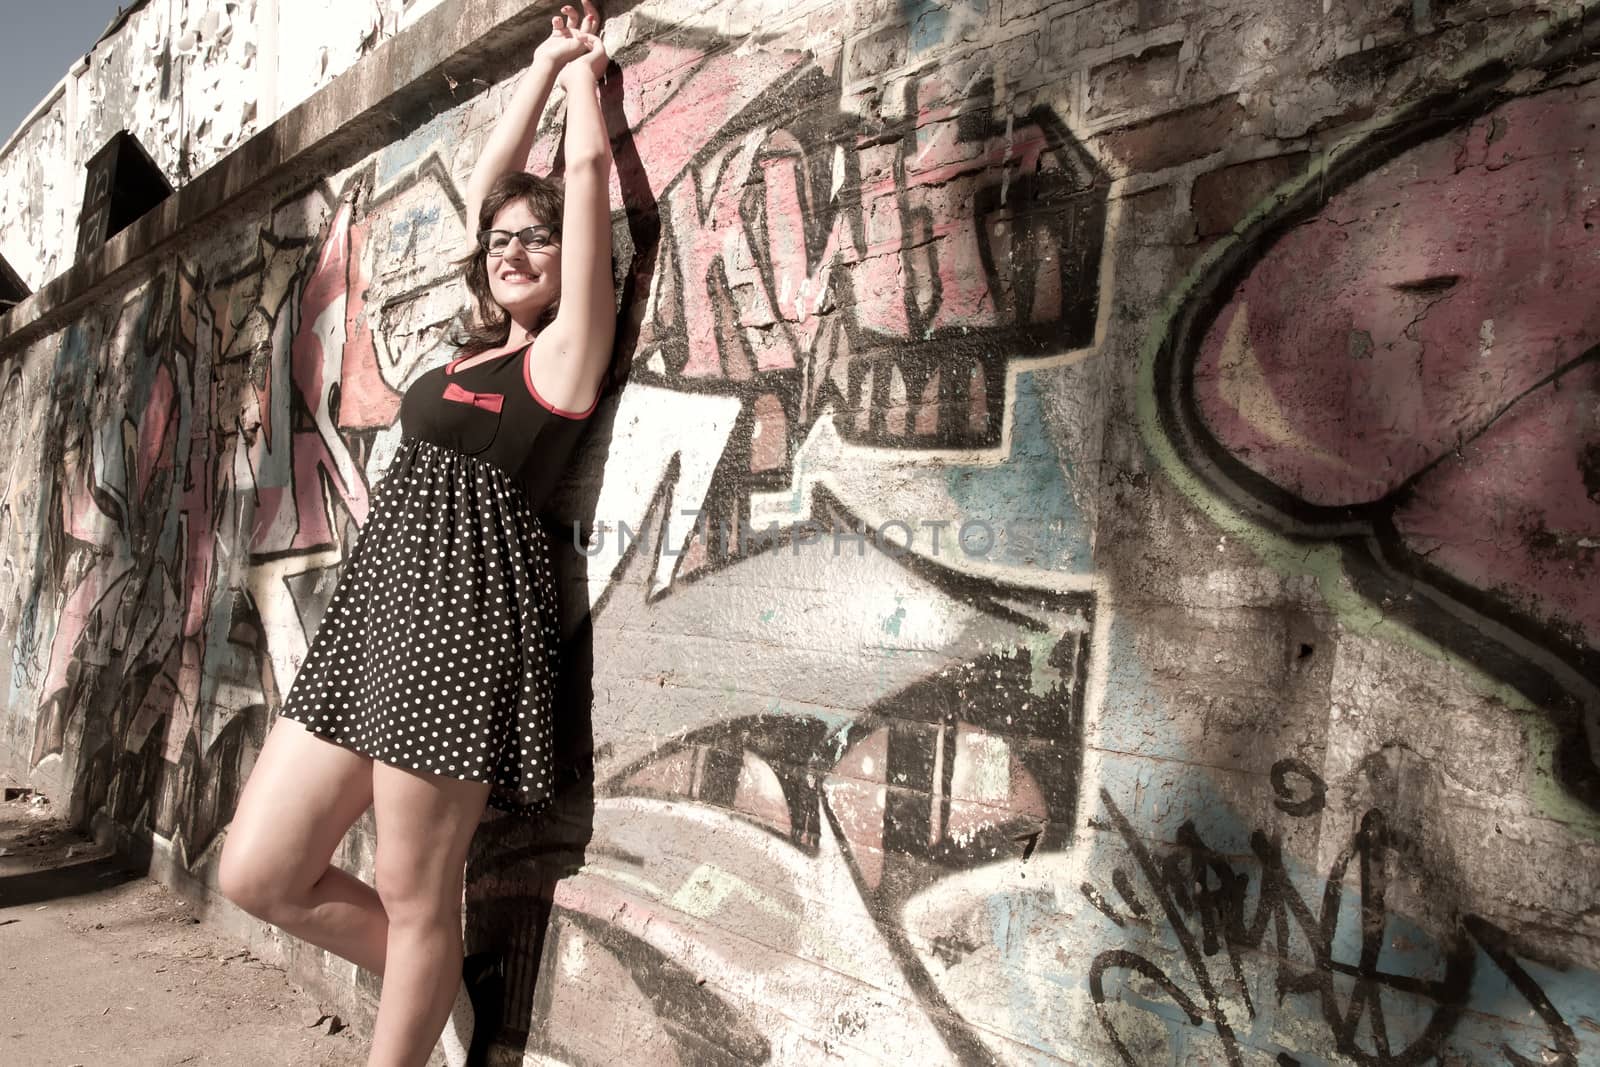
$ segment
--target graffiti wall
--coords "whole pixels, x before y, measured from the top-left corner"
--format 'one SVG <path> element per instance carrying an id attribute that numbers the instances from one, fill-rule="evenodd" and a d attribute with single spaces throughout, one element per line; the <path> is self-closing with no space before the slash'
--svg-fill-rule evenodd
<path id="1" fill-rule="evenodd" d="M 740 0 L 698 17 L 652 2 L 615 14 L 606 103 L 614 137 L 620 388 L 606 396 L 548 520 L 561 536 L 567 667 L 559 742 L 579 781 L 544 820 L 489 817 L 469 861 L 468 947 L 506 955 L 504 1063 L 1586 1064 L 1600 1056 L 1600 393 L 1587 285 L 1596 203 L 1586 163 L 1600 109 L 1592 19 L 1496 5 L 1314 5 L 1312 12 L 1136 3 L 878 3 L 837 10 Z M 468 304 L 458 265 L 466 174 L 512 85 L 440 99 L 403 137 L 157 256 L 70 322 L 0 353 L 2 533 L 0 766 L 49 790 L 81 821 L 149 842 L 176 879 L 207 886 L 239 789 L 308 648 L 396 444 L 404 388 L 452 353 L 447 335 Z M 366 980 L 284 941 L 280 953 L 358 998 Z M 559 113 L 551 112 L 529 166 L 559 170 Z M 368 821 L 349 836 L 339 861 L 370 873 Z"/>

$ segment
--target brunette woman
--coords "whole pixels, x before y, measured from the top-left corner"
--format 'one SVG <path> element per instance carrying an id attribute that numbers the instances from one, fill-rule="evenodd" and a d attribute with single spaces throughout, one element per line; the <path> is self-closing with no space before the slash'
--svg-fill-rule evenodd
<path id="1" fill-rule="evenodd" d="M 583 16 L 565 6 L 486 143 L 467 188 L 467 217 L 478 237 L 465 277 L 478 307 L 456 359 L 419 376 L 405 393 L 400 412 L 402 437 L 302 667 L 252 770 L 226 838 L 219 874 L 222 892 L 250 912 L 383 977 L 369 1065 L 422 1065 L 442 1035 L 448 1062 L 465 1063 L 472 1016 L 462 985 L 462 897 L 466 851 L 486 805 L 537 815 L 569 770 L 551 762 L 558 628 L 551 536 L 536 518 L 595 405 L 609 362 L 615 330 L 608 195 L 611 155 L 597 90 L 608 63 L 596 10 L 585 0 Z M 540 114 L 555 84 L 565 89 L 564 188 L 523 171 Z M 370 804 L 376 812 L 375 886 L 329 864 L 342 836 Z"/>

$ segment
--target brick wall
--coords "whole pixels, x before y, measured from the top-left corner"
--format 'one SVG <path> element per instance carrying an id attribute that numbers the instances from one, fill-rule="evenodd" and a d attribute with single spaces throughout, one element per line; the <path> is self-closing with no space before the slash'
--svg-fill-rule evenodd
<path id="1" fill-rule="evenodd" d="M 489 820 L 469 861 L 468 946 L 508 952 L 507 1044 L 544 1063 L 1590 1063 L 1600 1052 L 1595 871 L 1600 860 L 1599 398 L 1588 155 L 1600 109 L 1586 8 L 1499 3 L 872 2 L 850 5 L 737 1 L 691 16 L 663 1 L 613 13 L 614 219 L 628 385 L 605 401 L 559 497 L 569 666 L 562 745 L 587 775 L 547 821 Z M 300 663 L 396 441 L 403 388 L 450 353 L 443 336 L 467 298 L 450 258 L 463 236 L 461 189 L 545 14 L 446 0 L 231 157 L 277 148 L 262 174 L 222 176 L 10 315 L 0 340 L 3 534 L 0 762 L 52 791 L 77 818 L 147 845 L 162 876 L 205 896 L 239 786 Z M 364 1004 L 365 979 L 217 904 L 218 915 L 328 988 Z M 339 858 L 370 872 L 371 823 L 361 824 Z M 550 166 L 560 125 L 549 122 L 529 162 Z"/>

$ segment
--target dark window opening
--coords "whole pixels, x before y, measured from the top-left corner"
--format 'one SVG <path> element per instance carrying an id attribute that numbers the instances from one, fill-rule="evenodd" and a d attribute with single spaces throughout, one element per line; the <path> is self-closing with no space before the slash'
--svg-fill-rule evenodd
<path id="1" fill-rule="evenodd" d="M 26 284 L 4 258 L 0 255 L 0 314 L 7 312 L 14 306 L 27 298 L 31 293 Z"/>
<path id="2" fill-rule="evenodd" d="M 87 162 L 85 193 L 79 223 L 76 260 L 82 261 L 117 233 L 126 228 L 171 194 L 172 188 L 159 168 L 135 137 L 124 130 L 117 133 Z"/>

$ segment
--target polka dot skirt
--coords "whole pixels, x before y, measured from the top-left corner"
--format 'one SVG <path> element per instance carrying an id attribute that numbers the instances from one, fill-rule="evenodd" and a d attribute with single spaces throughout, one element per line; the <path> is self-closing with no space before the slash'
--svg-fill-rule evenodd
<path id="1" fill-rule="evenodd" d="M 371 511 L 281 713 L 320 736 L 389 764 L 456 778 L 491 782 L 490 805 L 508 812 L 533 812 L 547 805 L 553 791 L 552 722 L 559 634 L 550 537 L 509 475 L 493 464 L 408 436 L 376 490 Z"/>

